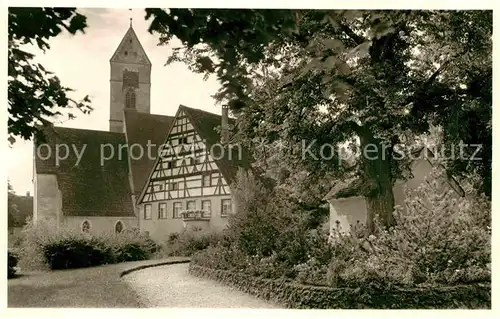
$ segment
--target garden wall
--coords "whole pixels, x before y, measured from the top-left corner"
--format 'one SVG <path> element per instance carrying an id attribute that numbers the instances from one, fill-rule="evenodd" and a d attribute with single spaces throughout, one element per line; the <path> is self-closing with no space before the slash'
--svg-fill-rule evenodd
<path id="1" fill-rule="evenodd" d="M 393 309 L 454 308 L 491 308 L 491 287 L 490 283 L 441 287 L 393 288 L 389 290 L 342 288 L 307 286 L 280 280 L 273 280 L 254 277 L 247 275 L 224 270 L 218 270 L 198 266 L 191 263 L 188 272 L 197 276 L 219 281 L 261 298 L 275 302 L 289 308 L 336 309 L 389 308 Z"/>

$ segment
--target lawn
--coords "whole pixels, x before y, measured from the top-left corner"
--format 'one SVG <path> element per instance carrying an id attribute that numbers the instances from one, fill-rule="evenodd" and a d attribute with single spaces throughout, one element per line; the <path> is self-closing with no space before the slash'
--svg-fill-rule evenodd
<path id="1" fill-rule="evenodd" d="M 8 307 L 73 307 L 110 308 L 133 308 L 142 307 L 137 296 L 120 277 L 121 273 L 132 268 L 169 261 L 176 261 L 186 258 L 169 258 L 164 260 L 156 260 L 129 262 L 81 269 L 25 273 L 15 278 L 8 280 Z"/>

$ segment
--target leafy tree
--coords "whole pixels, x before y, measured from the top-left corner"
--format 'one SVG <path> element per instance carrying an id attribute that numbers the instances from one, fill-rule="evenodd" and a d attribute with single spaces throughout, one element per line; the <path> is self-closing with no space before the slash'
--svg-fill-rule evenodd
<path id="1" fill-rule="evenodd" d="M 221 102 L 228 103 L 239 122 L 245 141 L 263 137 L 269 143 L 280 141 L 287 143 L 287 153 L 281 157 L 283 166 L 318 174 L 349 171 L 360 176 L 364 183 L 363 192 L 367 198 L 371 220 L 375 214 L 379 214 L 386 225 L 391 225 L 394 202 L 392 187 L 394 181 L 403 175 L 406 162 L 394 160 L 398 144 L 410 144 L 419 135 L 428 132 L 431 125 L 444 127 L 444 141 L 448 148 L 457 147 L 458 142 L 483 144 L 482 162 L 452 158 L 449 163 L 450 173 L 480 173 L 482 180 L 481 188 L 489 194 L 491 187 L 491 85 L 492 11 L 358 11 L 270 10 L 146 9 L 146 19 L 153 17 L 149 31 L 160 33 L 160 44 L 167 44 L 176 36 L 184 45 L 175 49 L 168 62 L 185 62 L 194 72 L 217 76 L 222 88 L 215 96 Z M 300 140 L 316 141 L 310 152 L 319 156 L 322 145 L 359 141 L 362 151 L 373 145 L 367 156 L 359 156 L 354 166 L 334 159 L 340 155 L 338 151 L 323 148 L 323 155 L 336 156 L 328 161 L 302 157 Z"/>
<path id="2" fill-rule="evenodd" d="M 12 144 L 17 136 L 28 140 L 35 134 L 40 132 L 36 125 L 49 125 L 51 117 L 62 114 L 56 108 L 77 108 L 85 114 L 91 112 L 90 101 L 87 96 L 80 101 L 76 101 L 68 97 L 69 88 L 63 86 L 58 78 L 51 72 L 47 70 L 40 64 L 33 61 L 34 55 L 25 50 L 25 45 L 34 45 L 43 51 L 50 49 L 48 42 L 49 39 L 58 35 L 64 30 L 72 34 L 85 29 L 86 25 L 86 17 L 76 12 L 76 8 L 24 8 L 9 7 L 8 12 L 8 89 L 9 113 L 8 126 L 9 140 Z M 74 118 L 73 114 L 69 113 L 68 118 Z"/>
<path id="3" fill-rule="evenodd" d="M 17 216 L 19 212 L 18 208 L 13 199 L 16 196 L 10 183 L 9 181 L 8 184 L 8 226 L 9 228 L 17 226 Z"/>

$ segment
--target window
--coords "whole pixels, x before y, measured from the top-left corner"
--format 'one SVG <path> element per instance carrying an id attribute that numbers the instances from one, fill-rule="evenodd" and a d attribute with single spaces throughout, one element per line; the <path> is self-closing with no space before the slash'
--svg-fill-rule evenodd
<path id="1" fill-rule="evenodd" d="M 125 108 L 135 108 L 136 106 L 136 97 L 135 92 L 131 91 L 127 91 L 126 95 L 125 96 Z"/>
<path id="2" fill-rule="evenodd" d="M 202 209 L 205 213 L 206 215 L 210 216 L 211 214 L 211 201 L 209 200 L 205 200 L 203 201 L 202 202 Z"/>
<path id="3" fill-rule="evenodd" d="M 159 191 L 162 191 L 163 189 L 163 184 L 159 184 L 161 185 L 158 185 Z"/>
<path id="4" fill-rule="evenodd" d="M 182 208 L 182 206 L 181 202 L 174 202 L 173 205 L 173 218 L 180 218 L 180 212 Z"/>
<path id="5" fill-rule="evenodd" d="M 178 143 L 181 144 L 187 144 L 187 137 L 182 137 L 178 139 Z"/>
<path id="6" fill-rule="evenodd" d="M 123 222 L 119 221 L 115 224 L 115 233 L 118 234 L 122 232 L 124 228 Z"/>
<path id="7" fill-rule="evenodd" d="M 187 205 L 186 206 L 187 210 L 195 210 L 196 208 L 196 202 L 194 201 L 187 201 Z"/>
<path id="8" fill-rule="evenodd" d="M 91 226 L 89 221 L 86 220 L 82 223 L 81 228 L 82 232 L 87 233 L 91 232 L 90 231 Z"/>
<path id="9" fill-rule="evenodd" d="M 145 220 L 149 220 L 152 219 L 152 208 L 151 204 L 145 204 L 144 209 L 144 218 Z"/>
<path id="10" fill-rule="evenodd" d="M 158 210 L 158 218 L 161 219 L 165 219 L 167 218 L 167 214 L 166 205 L 165 203 L 159 203 Z"/>
<path id="11" fill-rule="evenodd" d="M 222 199 L 221 204 L 221 216 L 225 217 L 226 216 L 231 213 L 231 200 L 229 199 Z"/>
<path id="12" fill-rule="evenodd" d="M 166 163 L 167 169 L 175 168 L 176 166 L 176 161 L 174 160 L 175 161 L 170 161 Z"/>
<path id="13" fill-rule="evenodd" d="M 202 177 L 202 186 L 205 187 L 211 186 L 211 175 L 209 174 L 204 174 Z"/>
<path id="14" fill-rule="evenodd" d="M 178 188 L 178 182 L 171 182 L 169 185 L 169 190 L 174 191 L 172 190 L 177 190 Z"/>

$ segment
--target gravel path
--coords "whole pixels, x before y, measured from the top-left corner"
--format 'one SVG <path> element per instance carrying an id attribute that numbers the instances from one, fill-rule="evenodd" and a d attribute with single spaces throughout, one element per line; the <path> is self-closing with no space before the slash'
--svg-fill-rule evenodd
<path id="1" fill-rule="evenodd" d="M 133 272 L 121 278 L 129 284 L 132 288 L 139 296 L 141 303 L 148 307 L 176 307 L 180 308 L 184 307 L 197 308 L 280 308 L 276 305 L 256 298 L 231 287 L 221 284 L 215 281 L 200 278 L 193 276 L 188 273 L 189 264 L 176 264 L 149 268 Z"/>

